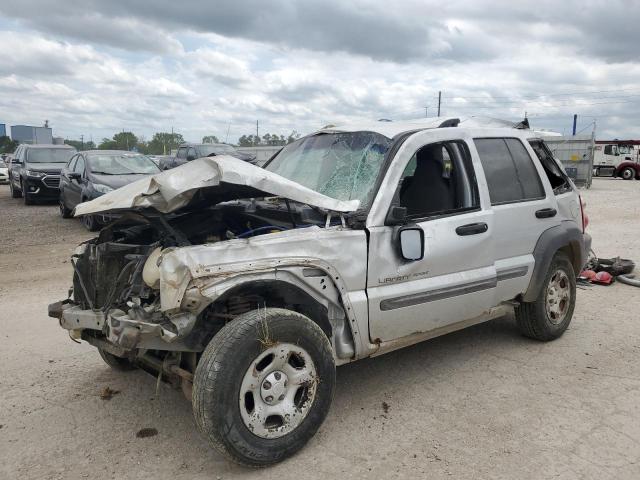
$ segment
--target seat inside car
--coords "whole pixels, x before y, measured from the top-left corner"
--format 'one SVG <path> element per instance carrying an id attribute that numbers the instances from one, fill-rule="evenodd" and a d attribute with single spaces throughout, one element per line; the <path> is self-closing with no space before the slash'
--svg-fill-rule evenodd
<path id="1" fill-rule="evenodd" d="M 425 146 L 416 153 L 416 166 L 413 176 L 404 178 L 400 193 L 400 204 L 407 208 L 407 215 L 412 216 L 426 217 L 431 214 L 454 209 L 456 204 L 452 179 L 445 169 L 443 153 L 445 148 L 440 144 Z"/>

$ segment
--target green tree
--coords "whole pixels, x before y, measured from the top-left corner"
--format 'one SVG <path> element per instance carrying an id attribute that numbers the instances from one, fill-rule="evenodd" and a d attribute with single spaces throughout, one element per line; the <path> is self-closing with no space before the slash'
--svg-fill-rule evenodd
<path id="1" fill-rule="evenodd" d="M 286 144 L 292 143 L 293 142 L 299 139 L 301 135 L 296 131 L 294 129 L 287 138 L 286 140 Z"/>
<path id="2" fill-rule="evenodd" d="M 131 132 L 120 132 L 115 134 L 112 139 L 103 138 L 103 139 L 98 148 L 104 150 L 131 150 L 138 145 L 138 140 L 136 136 Z"/>
<path id="3" fill-rule="evenodd" d="M 18 146 L 18 142 L 13 140 L 8 136 L 1 136 L 0 139 L 0 153 L 13 153 L 17 147 Z"/>
<path id="4" fill-rule="evenodd" d="M 131 132 L 121 132 L 114 135 L 113 139 L 115 142 L 119 150 L 131 150 L 137 146 L 138 140 L 136 136 Z"/>
<path id="5" fill-rule="evenodd" d="M 177 133 L 158 132 L 154 134 L 151 140 L 147 144 L 146 149 L 148 154 L 161 155 L 169 155 L 172 149 L 176 149 L 180 144 L 184 143 L 184 139 L 182 135 Z"/>
<path id="6" fill-rule="evenodd" d="M 205 144 L 215 144 L 220 143 L 220 142 L 217 136 L 213 135 L 207 135 L 209 136 L 204 136 L 202 139 L 202 143 Z"/>
<path id="7" fill-rule="evenodd" d="M 238 145 L 242 147 L 253 146 L 253 136 L 251 135 L 243 135 L 239 138 L 238 143 Z"/>
<path id="8" fill-rule="evenodd" d="M 78 151 L 91 150 L 96 149 L 96 144 L 92 141 L 83 142 L 79 140 L 75 140 L 65 139 L 65 144 L 72 146 L 78 150 Z"/>

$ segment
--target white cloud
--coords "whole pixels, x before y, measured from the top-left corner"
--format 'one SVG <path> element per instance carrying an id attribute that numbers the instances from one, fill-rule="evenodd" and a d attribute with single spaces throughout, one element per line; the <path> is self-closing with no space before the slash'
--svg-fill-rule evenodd
<path id="1" fill-rule="evenodd" d="M 26 0 L 0 5 L 0 12 L 20 26 L 0 32 L 4 42 L 0 65 L 0 122 L 38 124 L 49 118 L 57 134 L 100 138 L 128 128 L 149 138 L 154 131 L 174 129 L 193 141 L 208 133 L 224 138 L 228 129 L 231 140 L 254 131 L 257 119 L 263 132 L 286 134 L 295 129 L 304 133 L 330 123 L 383 118 L 401 119 L 423 116 L 425 107 L 435 115 L 437 91 L 443 90 L 442 112 L 447 115 L 479 114 L 518 119 L 527 111 L 536 126 L 567 129 L 575 112 L 584 126 L 597 115 L 601 136 L 637 137 L 640 61 L 635 50 L 639 42 L 640 6 L 618 2 L 521 2 L 493 1 L 489 6 L 475 2 L 400 2 L 392 9 L 382 2 L 276 2 L 269 6 L 256 2 L 250 9 L 235 2 L 132 2 L 90 0 L 82 4 L 59 3 L 52 0 Z"/>

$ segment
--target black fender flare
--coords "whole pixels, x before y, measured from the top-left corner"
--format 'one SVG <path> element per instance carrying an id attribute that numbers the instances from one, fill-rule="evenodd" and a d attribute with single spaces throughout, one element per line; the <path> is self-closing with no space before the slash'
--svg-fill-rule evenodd
<path id="1" fill-rule="evenodd" d="M 573 265 L 576 276 L 580 273 L 581 269 L 586 263 L 590 245 L 590 237 L 584 234 L 574 222 L 565 221 L 558 225 L 550 228 L 543 232 L 536 243 L 533 253 L 535 264 L 528 288 L 521 299 L 525 302 L 532 302 L 537 298 L 542 288 L 544 280 L 555 254 L 561 250 L 567 253 Z"/>

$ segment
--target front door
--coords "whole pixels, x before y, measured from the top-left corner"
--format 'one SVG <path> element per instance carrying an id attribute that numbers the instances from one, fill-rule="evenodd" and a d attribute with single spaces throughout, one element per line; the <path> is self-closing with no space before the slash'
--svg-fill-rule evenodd
<path id="1" fill-rule="evenodd" d="M 496 272 L 491 237 L 494 228 L 492 211 L 487 208 L 488 200 L 478 187 L 468 139 L 462 138 L 459 132 L 442 129 L 444 131 L 419 133 L 411 137 L 399 151 L 389 170 L 381 191 L 383 197 L 395 191 L 386 203 L 406 208 L 409 222 L 419 226 L 425 233 L 424 257 L 420 260 L 408 261 L 400 256 L 397 237 L 398 227 L 387 225 L 374 212 L 372 224 L 368 225 L 370 240 L 367 292 L 369 301 L 369 324 L 371 341 L 389 341 L 416 333 L 428 332 L 462 321 L 482 317 L 495 303 Z M 377 199 L 372 208 L 381 208 L 384 203 Z"/>

